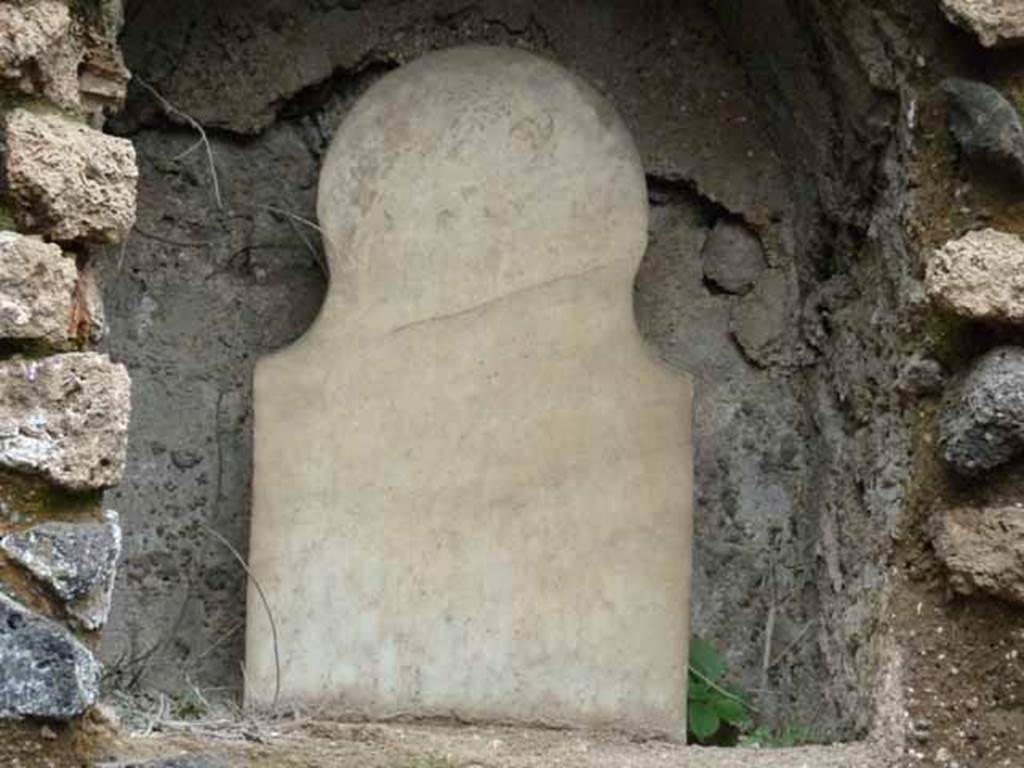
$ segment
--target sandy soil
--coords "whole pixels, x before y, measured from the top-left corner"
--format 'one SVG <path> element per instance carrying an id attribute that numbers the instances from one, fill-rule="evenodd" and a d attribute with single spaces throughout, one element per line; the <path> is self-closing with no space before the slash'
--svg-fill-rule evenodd
<path id="1" fill-rule="evenodd" d="M 785 750 L 703 749 L 656 741 L 636 742 L 624 736 L 516 728 L 442 725 L 350 724 L 316 721 L 249 728 L 234 726 L 220 731 L 164 733 L 121 737 L 116 744 L 117 758 L 122 762 L 193 756 L 203 758 L 198 767 L 242 766 L 291 768 L 353 766 L 364 768 L 523 768 L 537 766 L 564 768 L 653 768 L 693 766 L 703 768 L 867 768 L 888 765 L 880 750 L 867 744 Z"/>

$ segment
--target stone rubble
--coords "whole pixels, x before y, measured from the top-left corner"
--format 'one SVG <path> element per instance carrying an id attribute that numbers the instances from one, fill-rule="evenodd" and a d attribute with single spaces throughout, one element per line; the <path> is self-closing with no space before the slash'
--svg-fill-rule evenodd
<path id="1" fill-rule="evenodd" d="M 0 339 L 39 340 L 56 345 L 69 339 L 72 323 L 72 306 L 78 277 L 74 259 L 65 255 L 58 246 L 45 243 L 40 238 L 23 236 L 3 230 L 0 234 Z"/>
<path id="2" fill-rule="evenodd" d="M 964 476 L 975 476 L 1008 462 L 1024 451 L 1024 347 L 999 347 L 980 357 L 960 384 L 947 398 L 939 422 L 939 443 L 943 460 L 957 473 Z"/>
<path id="3" fill-rule="evenodd" d="M 0 467 L 42 474 L 67 489 L 81 491 L 106 488 L 119 482 L 125 462 L 127 431 L 130 408 L 130 381 L 124 365 L 112 363 L 107 356 L 95 353 L 70 353 L 37 360 L 19 360 L 0 362 Z"/>
<path id="4" fill-rule="evenodd" d="M 936 251 L 927 264 L 926 287 L 930 299 L 942 309 L 968 319 L 1004 323 L 1024 323 L 1024 240 L 1017 236 L 989 228 L 970 232 L 961 238 L 947 243 Z"/>
<path id="5" fill-rule="evenodd" d="M 87 263 L 79 270 L 72 311 L 72 336 L 77 339 L 94 343 L 99 343 L 106 336 L 107 328 L 106 316 L 101 289 L 97 275 L 97 271 L 92 263 Z"/>
<path id="6" fill-rule="evenodd" d="M 936 555 L 948 570 L 950 585 L 957 594 L 969 595 L 981 592 L 1015 603 L 1024 604 L 1024 508 L 1012 507 L 979 508 L 959 507 L 941 511 L 937 516 L 933 538 Z"/>
<path id="7" fill-rule="evenodd" d="M 115 513 L 108 513 L 108 521 L 100 523 L 47 522 L 20 532 L 8 534 L 0 540 L 0 549 L 12 560 L 25 568 L 46 585 L 65 603 L 68 612 L 84 630 L 95 631 L 105 624 L 109 613 L 118 559 L 121 551 L 121 530 Z"/>
<path id="8" fill-rule="evenodd" d="M 899 392 L 906 395 L 917 397 L 936 394 L 940 393 L 947 377 L 941 364 L 936 359 L 917 353 L 903 360 L 900 366 L 896 382 L 896 387 Z"/>
<path id="9" fill-rule="evenodd" d="M 703 272 L 706 279 L 724 292 L 743 295 L 749 292 L 767 266 L 762 246 L 757 237 L 741 224 L 723 219 L 716 223 L 702 250 Z"/>
<path id="10" fill-rule="evenodd" d="M 952 22 L 973 32 L 984 46 L 991 47 L 1024 43 L 1024 5 L 1017 0 L 942 0 L 942 7 L 946 15 Z"/>
<path id="11" fill-rule="evenodd" d="M 10 194 L 18 206 L 17 219 L 21 227 L 57 242 L 84 241 L 106 243 L 123 239 L 134 223 L 136 208 L 137 167 L 134 148 L 130 141 L 106 135 L 89 127 L 56 115 L 42 115 L 16 108 L 6 118 L 6 171 Z"/>
<path id="12" fill-rule="evenodd" d="M 83 109 L 91 115 L 114 114 L 123 106 L 131 74 L 125 65 L 118 47 L 112 40 L 90 31 L 85 34 L 85 49 L 79 69 L 78 80 L 80 101 Z"/>
<path id="13" fill-rule="evenodd" d="M 1011 177 L 1018 182 L 1024 180 L 1024 132 L 1018 112 L 998 90 L 984 83 L 958 78 L 944 80 L 942 86 L 949 102 L 949 127 L 966 158 L 991 173 Z"/>
<path id="14" fill-rule="evenodd" d="M 97 701 L 102 668 L 88 649 L 59 623 L 35 613 L 0 591 L 0 718 L 36 717 L 57 720 L 68 720 L 80 715 Z"/>
<path id="15" fill-rule="evenodd" d="M 781 269 L 766 269 L 752 291 L 742 298 L 733 309 L 730 319 L 730 331 L 747 358 L 756 365 L 765 366 L 781 362 L 789 362 L 793 355 L 791 332 L 793 311 L 797 291 L 789 275 Z"/>

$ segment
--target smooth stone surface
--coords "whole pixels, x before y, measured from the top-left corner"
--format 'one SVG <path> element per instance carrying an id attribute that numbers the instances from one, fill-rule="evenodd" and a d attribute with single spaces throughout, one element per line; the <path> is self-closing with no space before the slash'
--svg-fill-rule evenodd
<path id="1" fill-rule="evenodd" d="M 647 208 L 644 174 L 635 149 L 618 116 L 592 90 L 552 63 L 513 49 L 467 48 L 432 54 L 383 78 L 362 97 L 339 128 L 321 174 L 319 210 L 334 278 L 318 322 L 299 343 L 260 362 L 255 376 L 255 470 L 250 567 L 268 594 L 279 632 L 281 698 L 376 716 L 396 714 L 605 726 L 684 737 L 691 521 L 691 386 L 656 363 L 638 335 L 632 311 L 632 281 L 646 244 Z M 276 691 L 270 626 L 257 593 L 249 588 L 246 694 L 251 704 L 270 704 Z"/>
<path id="2" fill-rule="evenodd" d="M 83 523 L 49 522 L 0 538 L 0 549 L 11 559 L 31 572 L 33 576 L 44 583 L 65 603 L 68 613 L 83 629 L 91 631 L 101 628 L 107 620 L 121 546 L 121 532 L 115 513 L 107 513 L 110 519 L 103 523 Z"/>
<path id="3" fill-rule="evenodd" d="M 35 717 L 66 720 L 79 716 L 96 701 L 99 691 L 101 668 L 92 655 L 69 631 L 54 621 L 34 613 L 16 601 L 0 592 L 0 718 Z"/>
<path id="4" fill-rule="evenodd" d="M 977 475 L 1010 461 L 1024 450 L 1024 347 L 999 347 L 987 353 L 976 361 L 964 379 L 950 395 L 941 414 L 939 424 L 940 446 L 944 460 L 957 473 L 967 476 Z"/>
<path id="5" fill-rule="evenodd" d="M 124 469 L 128 423 L 130 412 L 130 381 L 124 365 L 114 363 L 105 355 L 94 353 L 69 353 L 36 360 L 13 360 L 0 363 L 0 466 L 44 475 L 57 484 L 78 491 L 102 489 L 117 484 Z"/>
<path id="6" fill-rule="evenodd" d="M 56 345 L 69 339 L 72 333 L 73 300 L 77 281 L 77 272 L 74 257 L 64 254 L 58 246 L 46 243 L 36 237 L 29 237 L 6 231 L 0 231 L 0 339 L 41 340 Z"/>
<path id="7" fill-rule="evenodd" d="M 949 242 L 937 249 L 928 262 L 926 272 L 926 289 L 931 300 L 942 309 L 968 319 L 1001 323 L 1024 324 L 1024 241 L 1018 236 L 989 228 L 970 232 L 958 239 Z"/>

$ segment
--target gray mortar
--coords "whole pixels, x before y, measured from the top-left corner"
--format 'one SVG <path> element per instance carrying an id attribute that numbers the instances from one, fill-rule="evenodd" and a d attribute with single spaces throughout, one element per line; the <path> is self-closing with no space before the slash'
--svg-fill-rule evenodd
<path id="1" fill-rule="evenodd" d="M 897 532 L 908 470 L 909 437 L 897 377 L 905 315 L 918 291 L 910 277 L 914 265 L 899 236 L 903 188 L 892 129 L 908 108 L 895 94 L 906 38 L 884 0 L 846 9 L 780 0 L 721 0 L 714 17 L 699 0 L 618 0 L 587 7 L 551 0 L 462 3 L 439 0 L 357 4 L 310 0 L 289 14 L 274 0 L 223 4 L 153 0 L 129 10 L 124 45 L 129 65 L 184 110 L 221 131 L 214 143 L 225 198 L 242 216 L 216 211 L 203 152 L 170 161 L 195 141 L 141 98 L 114 126 L 132 134 L 141 160 L 139 226 L 123 253 L 113 248 L 102 260 L 112 354 L 132 368 L 134 411 L 126 480 L 107 503 L 122 512 L 126 549 L 102 656 L 119 672 L 114 680 L 180 690 L 188 683 L 238 689 L 244 607 L 241 570 L 202 525 L 214 527 L 244 553 L 248 522 L 251 440 L 251 369 L 257 356 L 298 336 L 316 314 L 324 283 L 294 222 L 251 208 L 261 202 L 311 218 L 320 156 L 355 91 L 386 67 L 428 50 L 470 41 L 524 46 L 559 60 L 612 98 L 632 130 L 651 176 L 652 244 L 637 277 L 636 314 L 643 333 L 668 363 L 693 373 L 697 384 L 697 491 L 693 630 L 722 647 L 742 684 L 755 690 L 763 719 L 811 725 L 822 738 L 863 734 L 871 722 L 875 682 L 886 661 L 881 634 L 887 546 Z M 765 367 L 751 366 L 730 334 L 730 316 L 742 298 L 715 291 L 702 280 L 701 250 L 710 229 L 723 216 L 754 231 L 766 249 L 766 266 L 799 282 L 798 305 Z M 913 0 L 926 20 L 938 13 Z M 763 669 L 768 624 L 770 667 Z"/>
<path id="2" fill-rule="evenodd" d="M 133 137 L 140 154 L 140 217 L 126 248 L 109 251 L 101 265 L 109 327 L 108 350 L 131 368 L 133 407 L 126 477 L 106 500 L 121 512 L 125 536 L 114 607 L 104 638 L 103 654 L 122 685 L 141 677 L 152 685 L 178 690 L 190 679 L 206 687 L 238 686 L 244 612 L 244 578 L 232 555 L 208 529 L 222 534 L 244 553 L 247 542 L 251 470 L 251 371 L 257 356 L 292 341 L 310 324 L 322 300 L 325 279 L 307 245 L 318 247 L 318 234 L 301 223 L 259 207 L 268 205 L 312 219 L 317 163 L 298 128 L 284 124 L 248 147 L 219 141 L 214 144 L 222 192 L 237 211 L 217 211 L 201 152 L 180 162 L 168 160 L 194 142 L 190 134 L 147 131 Z"/>

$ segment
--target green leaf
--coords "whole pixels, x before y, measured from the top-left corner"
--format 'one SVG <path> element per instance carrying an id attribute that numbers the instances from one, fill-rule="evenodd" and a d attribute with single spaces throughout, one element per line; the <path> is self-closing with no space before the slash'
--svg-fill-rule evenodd
<path id="1" fill-rule="evenodd" d="M 712 700 L 712 705 L 716 713 L 721 720 L 732 725 L 741 726 L 747 724 L 750 719 L 749 711 L 746 705 L 741 701 L 720 695 Z"/>
<path id="2" fill-rule="evenodd" d="M 693 676 L 691 676 L 688 682 L 688 700 L 699 702 L 709 702 L 713 699 L 715 692 L 701 680 Z"/>
<path id="3" fill-rule="evenodd" d="M 689 663 L 698 672 L 713 682 L 717 682 L 725 673 L 726 669 L 724 659 L 711 644 L 699 637 L 693 636 L 690 641 Z"/>
<path id="4" fill-rule="evenodd" d="M 689 729 L 698 740 L 703 741 L 711 737 L 717 732 L 721 725 L 720 719 L 712 707 L 699 704 L 689 706 L 688 717 Z"/>

